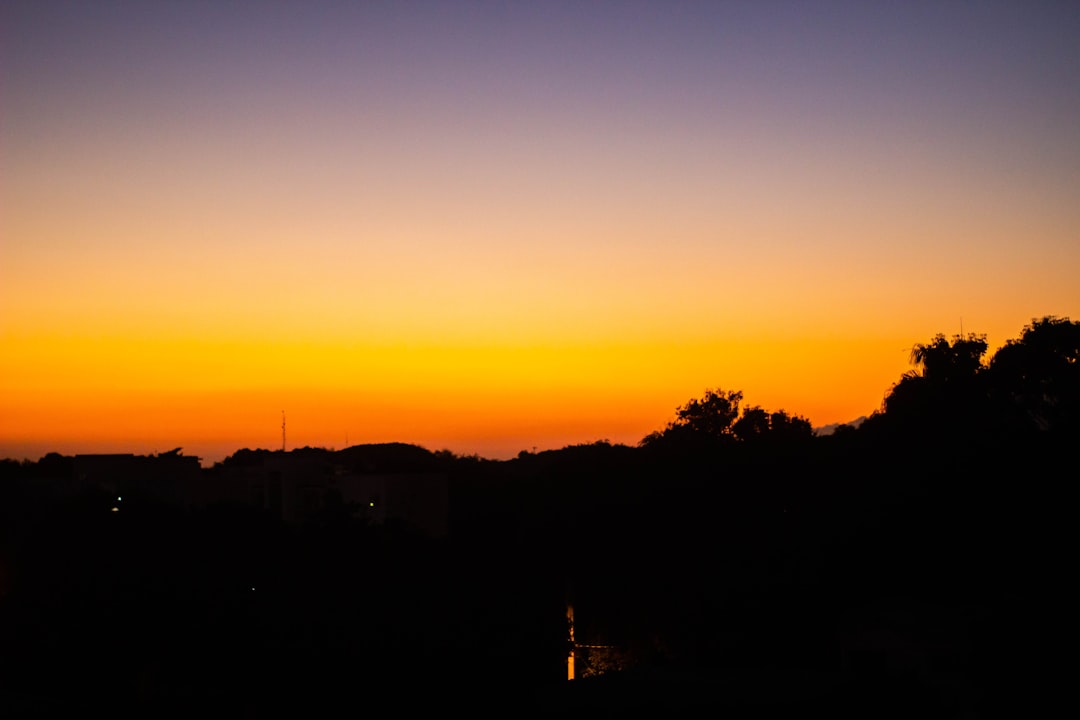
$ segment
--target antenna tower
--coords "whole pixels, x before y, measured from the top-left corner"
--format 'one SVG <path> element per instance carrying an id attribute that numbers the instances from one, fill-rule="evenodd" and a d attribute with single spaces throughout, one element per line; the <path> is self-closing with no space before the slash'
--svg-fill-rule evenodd
<path id="1" fill-rule="evenodd" d="M 281 424 L 282 432 L 282 451 L 285 452 L 286 450 L 286 423 L 285 412 L 286 411 L 282 410 L 282 426 Z"/>

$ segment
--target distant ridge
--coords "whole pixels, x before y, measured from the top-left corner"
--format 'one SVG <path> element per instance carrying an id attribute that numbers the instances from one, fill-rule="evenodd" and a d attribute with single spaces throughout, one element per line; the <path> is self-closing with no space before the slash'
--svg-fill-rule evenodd
<path id="1" fill-rule="evenodd" d="M 833 434 L 838 427 L 847 426 L 854 428 L 858 428 L 867 418 L 865 415 L 844 423 L 834 423 L 825 425 L 814 429 L 815 436 L 824 436 Z"/>
<path id="2" fill-rule="evenodd" d="M 357 444 L 336 452 L 336 457 L 345 465 L 360 470 L 372 471 L 391 467 L 399 471 L 430 471 L 440 466 L 440 460 L 434 453 L 420 446 L 404 443 Z"/>

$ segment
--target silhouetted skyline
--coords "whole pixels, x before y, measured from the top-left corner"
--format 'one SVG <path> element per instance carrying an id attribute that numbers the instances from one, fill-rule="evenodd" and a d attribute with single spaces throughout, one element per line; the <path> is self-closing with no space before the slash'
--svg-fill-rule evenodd
<path id="1" fill-rule="evenodd" d="M 1073 684 L 1060 654 L 1061 628 L 1074 611 L 1063 588 L 1071 581 L 1071 475 L 1080 435 L 1080 322 L 1044 316 L 992 354 L 980 333 L 937 335 L 913 345 L 910 368 L 887 389 L 883 407 L 859 425 L 819 438 L 799 415 L 754 404 L 736 389 L 713 387 L 676 407 L 672 420 L 635 447 L 598 441 L 494 461 L 396 443 L 329 449 L 241 450 L 208 470 L 176 449 L 155 456 L 50 454 L 35 462 L 0 461 L 0 703 L 16 715 L 109 709 L 122 715 L 207 710 L 226 715 L 325 714 L 362 695 L 406 699 L 409 707 L 575 714 L 604 710 L 713 710 L 764 717 L 986 717 L 1059 706 Z"/>

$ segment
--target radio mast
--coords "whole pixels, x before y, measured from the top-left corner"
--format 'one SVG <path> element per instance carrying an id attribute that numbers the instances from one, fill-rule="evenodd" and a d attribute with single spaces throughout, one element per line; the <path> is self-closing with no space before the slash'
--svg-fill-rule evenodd
<path id="1" fill-rule="evenodd" d="M 282 410 L 282 423 L 281 427 L 282 431 L 282 451 L 285 452 L 286 450 L 286 421 L 285 412 L 286 411 Z"/>

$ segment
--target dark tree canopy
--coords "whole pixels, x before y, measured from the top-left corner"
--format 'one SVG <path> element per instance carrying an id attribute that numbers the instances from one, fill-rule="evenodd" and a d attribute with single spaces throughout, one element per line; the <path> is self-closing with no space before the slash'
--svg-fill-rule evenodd
<path id="1" fill-rule="evenodd" d="M 989 365 L 990 382 L 995 404 L 1017 430 L 1061 430 L 1080 427 L 1080 322 L 1048 316 L 1027 325 L 1019 339 L 1010 341 L 997 351 Z"/>
<path id="2" fill-rule="evenodd" d="M 927 344 L 916 344 L 911 351 L 911 361 L 917 368 L 905 374 L 889 393 L 885 401 L 885 412 L 893 419 L 909 425 L 916 425 L 936 432 L 943 426 L 954 426 L 965 423 L 966 419 L 957 415 L 979 410 L 981 390 L 979 385 L 980 375 L 984 368 L 982 358 L 988 348 L 985 336 L 972 334 L 966 336 L 956 335 L 950 340 L 940 333 Z"/>
<path id="3" fill-rule="evenodd" d="M 732 428 L 733 433 L 741 440 L 752 440 L 764 437 L 770 430 L 770 417 L 768 412 L 759 406 L 752 406 L 744 409 L 742 415 L 734 424 Z"/>
<path id="4" fill-rule="evenodd" d="M 955 335 L 950 342 L 944 335 L 938 334 L 929 344 L 917 344 L 912 348 L 911 361 L 921 371 L 920 376 L 929 381 L 939 383 L 965 381 L 975 376 L 982 368 L 982 358 L 988 347 L 985 335 L 970 333 L 966 336 Z"/>
<path id="5" fill-rule="evenodd" d="M 782 410 L 771 413 L 759 406 L 750 406 L 739 410 L 743 395 L 741 391 L 726 391 L 719 389 L 707 389 L 702 398 L 692 399 L 677 409 L 675 419 L 661 432 L 655 432 L 643 439 L 642 444 L 649 445 L 664 442 L 690 441 L 695 442 L 726 442 L 730 441 L 755 442 L 766 440 L 797 440 L 813 437 L 813 430 L 810 421 L 798 415 L 790 415 Z"/>
<path id="6" fill-rule="evenodd" d="M 884 404 L 884 416 L 891 426 L 922 434 L 938 436 L 968 435 L 986 440 L 1017 432 L 1063 431 L 1080 426 L 1080 324 L 1049 315 L 1026 326 L 1020 338 L 1008 341 L 986 364 L 983 359 L 988 347 L 985 336 L 972 334 L 947 339 L 939 334 L 928 343 L 915 345 L 910 356 L 916 370 L 905 373 L 889 392 Z"/>
<path id="7" fill-rule="evenodd" d="M 681 427 L 715 437 L 733 435 L 733 427 L 739 415 L 739 406 L 743 394 L 739 391 L 725 391 L 718 389 L 709 389 L 701 399 L 692 399 L 677 410 L 676 419 L 670 426 Z"/>

